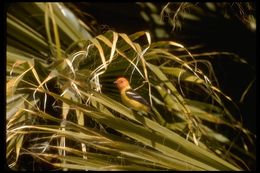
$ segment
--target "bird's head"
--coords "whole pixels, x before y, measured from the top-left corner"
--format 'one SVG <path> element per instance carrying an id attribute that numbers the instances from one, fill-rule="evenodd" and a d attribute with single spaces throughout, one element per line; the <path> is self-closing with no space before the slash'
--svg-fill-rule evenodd
<path id="1" fill-rule="evenodd" d="M 123 77 L 120 77 L 116 79 L 117 80 L 113 82 L 116 84 L 119 89 L 120 90 L 127 87 L 131 87 L 129 85 L 129 83 L 127 79 Z"/>

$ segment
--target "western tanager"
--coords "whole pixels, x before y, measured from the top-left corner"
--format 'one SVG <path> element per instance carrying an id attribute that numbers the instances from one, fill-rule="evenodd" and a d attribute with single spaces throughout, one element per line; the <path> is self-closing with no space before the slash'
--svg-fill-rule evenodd
<path id="1" fill-rule="evenodd" d="M 115 82 L 120 92 L 122 102 L 127 106 L 134 110 L 144 112 L 150 112 L 151 109 L 149 104 L 145 99 L 132 89 L 127 79 L 123 77 L 119 77 Z"/>

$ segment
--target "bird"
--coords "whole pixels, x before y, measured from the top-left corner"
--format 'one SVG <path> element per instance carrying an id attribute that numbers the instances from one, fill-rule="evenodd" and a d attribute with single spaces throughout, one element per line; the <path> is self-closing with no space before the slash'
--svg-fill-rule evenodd
<path id="1" fill-rule="evenodd" d="M 130 85 L 128 80 L 124 77 L 118 77 L 114 82 L 119 90 L 123 104 L 134 110 L 139 112 L 143 112 L 150 113 L 151 111 L 151 107 L 149 103 L 140 95 L 135 91 L 134 91 Z"/>

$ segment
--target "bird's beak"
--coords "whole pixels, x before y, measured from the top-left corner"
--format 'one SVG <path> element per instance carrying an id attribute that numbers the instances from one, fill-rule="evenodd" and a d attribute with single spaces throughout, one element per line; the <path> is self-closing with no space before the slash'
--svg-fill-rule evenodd
<path id="1" fill-rule="evenodd" d="M 116 85 L 117 82 L 117 80 L 112 83 L 115 83 Z"/>

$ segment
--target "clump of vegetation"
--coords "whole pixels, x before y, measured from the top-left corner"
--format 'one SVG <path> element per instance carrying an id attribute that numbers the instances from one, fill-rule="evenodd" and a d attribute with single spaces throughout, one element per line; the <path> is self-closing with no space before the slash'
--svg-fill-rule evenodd
<path id="1" fill-rule="evenodd" d="M 231 113 L 225 103 L 233 103 L 232 99 L 220 90 L 210 62 L 206 60 L 199 60 L 183 45 L 174 41 L 153 41 L 150 32 L 140 31 L 129 35 L 110 30 L 98 35 L 79 19 L 63 3 L 18 3 L 9 7 L 7 13 L 7 78 L 6 89 L 7 104 L 6 127 L 6 157 L 10 168 L 17 170 L 52 170 L 56 169 L 69 170 L 238 170 L 249 169 L 245 159 L 255 160 L 255 154 L 248 149 L 248 145 L 254 145 L 254 134 L 244 128 L 242 123 L 237 117 Z M 156 121 L 150 119 L 132 111 L 121 103 L 119 94 L 113 82 L 117 77 L 122 75 L 128 78 L 135 89 L 148 100 L 156 117 Z"/>

